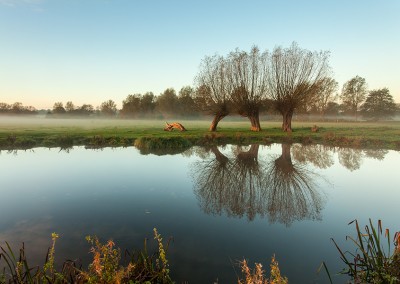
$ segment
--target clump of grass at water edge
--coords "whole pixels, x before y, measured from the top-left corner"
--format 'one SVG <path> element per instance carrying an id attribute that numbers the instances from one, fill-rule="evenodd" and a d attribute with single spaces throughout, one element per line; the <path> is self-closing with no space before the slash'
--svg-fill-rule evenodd
<path id="1" fill-rule="evenodd" d="M 392 240 L 389 229 L 383 231 L 381 220 L 378 220 L 378 224 L 376 228 L 369 218 L 369 225 L 365 226 L 364 231 L 362 231 L 357 220 L 350 222 L 349 225 L 354 223 L 356 227 L 356 237 L 347 236 L 345 240 L 350 240 L 355 246 L 355 252 L 343 251 L 339 246 L 336 241 L 332 239 L 340 254 L 341 259 L 344 263 L 346 267 L 341 273 L 349 275 L 354 283 L 400 283 L 400 232 L 395 233 Z M 390 246 L 393 240 L 394 246 Z"/>
<path id="2" fill-rule="evenodd" d="M 169 275 L 169 269 L 166 254 L 168 249 L 169 241 L 165 243 L 155 228 L 154 231 L 154 238 L 158 246 L 158 251 L 149 255 L 147 249 L 147 241 L 145 240 L 143 249 L 136 252 L 126 252 L 126 265 L 121 265 L 121 252 L 119 248 L 115 248 L 114 242 L 110 240 L 103 245 L 96 236 L 92 237 L 87 237 L 87 241 L 92 245 L 90 251 L 93 255 L 93 260 L 86 270 L 79 267 L 75 261 L 65 261 L 60 272 L 55 269 L 55 245 L 59 235 L 52 233 L 52 244 L 48 251 L 44 265 L 42 266 L 31 267 L 28 263 L 23 244 L 19 251 L 19 255 L 16 256 L 10 245 L 6 243 L 5 247 L 1 246 L 0 261 L 0 283 L 16 283 L 21 284 L 52 283 L 56 284 L 73 283 L 94 283 L 98 284 L 119 283 L 127 283 L 131 284 L 146 283 L 155 283 L 166 284 L 173 283 Z"/>

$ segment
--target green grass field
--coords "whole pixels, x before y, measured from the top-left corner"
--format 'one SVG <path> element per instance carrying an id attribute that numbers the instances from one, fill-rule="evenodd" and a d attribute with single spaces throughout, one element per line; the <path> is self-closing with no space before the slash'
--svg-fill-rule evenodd
<path id="1" fill-rule="evenodd" d="M 173 141 L 187 141 L 186 145 L 226 144 L 245 144 L 258 143 L 265 144 L 279 142 L 322 143 L 337 146 L 360 147 L 369 147 L 391 149 L 400 149 L 400 122 L 312 122 L 294 121 L 292 125 L 294 131 L 290 134 L 280 131 L 281 121 L 261 121 L 262 132 L 250 132 L 250 124 L 245 118 L 241 121 L 221 121 L 217 132 L 208 132 L 210 121 L 202 120 L 179 120 L 189 130 L 185 132 L 174 131 L 170 132 L 163 131 L 165 121 L 157 120 L 83 119 L 60 119 L 8 117 L 0 117 L 0 149 L 24 149 L 36 147 L 49 147 L 83 145 L 96 147 L 107 146 L 130 146 L 140 139 L 164 142 L 152 145 L 165 145 L 169 143 L 174 147 Z M 311 127 L 316 124 L 319 128 L 319 132 L 312 132 Z"/>

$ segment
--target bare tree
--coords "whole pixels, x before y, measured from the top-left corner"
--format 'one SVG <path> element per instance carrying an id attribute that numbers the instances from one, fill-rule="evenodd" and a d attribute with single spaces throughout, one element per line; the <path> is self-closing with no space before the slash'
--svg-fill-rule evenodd
<path id="1" fill-rule="evenodd" d="M 198 85 L 195 97 L 195 101 L 197 108 L 206 113 L 214 116 L 214 117 L 209 129 L 211 131 L 216 131 L 218 123 L 226 116 L 230 113 L 229 104 L 231 90 L 231 86 L 228 84 L 226 60 L 221 56 L 216 55 L 209 57 L 205 57 L 202 62 L 200 67 L 200 71 L 196 79 Z"/>
<path id="2" fill-rule="evenodd" d="M 249 53 L 237 50 L 228 55 L 229 68 L 228 76 L 232 91 L 231 98 L 234 110 L 240 115 L 249 119 L 251 123 L 251 131 L 260 131 L 261 129 L 259 118 L 260 107 L 262 106 L 262 102 L 267 99 L 268 59 L 269 55 L 268 52 L 261 53 L 255 45 Z"/>
<path id="3" fill-rule="evenodd" d="M 367 86 L 365 78 L 359 77 L 361 76 L 357 76 L 347 81 L 343 86 L 342 91 L 340 97 L 345 107 L 351 111 L 354 115 L 357 122 L 357 116 L 361 103 L 365 100 L 367 93 Z"/>
<path id="4" fill-rule="evenodd" d="M 286 132 L 292 132 L 291 122 L 295 110 L 307 104 L 317 92 L 321 85 L 321 80 L 328 76 L 329 67 L 328 62 L 329 52 L 312 52 L 305 49 L 301 49 L 295 42 L 288 48 L 276 47 L 272 54 L 270 62 L 270 68 L 268 84 L 268 89 L 271 97 L 274 101 L 276 110 L 283 116 L 282 130 Z"/>

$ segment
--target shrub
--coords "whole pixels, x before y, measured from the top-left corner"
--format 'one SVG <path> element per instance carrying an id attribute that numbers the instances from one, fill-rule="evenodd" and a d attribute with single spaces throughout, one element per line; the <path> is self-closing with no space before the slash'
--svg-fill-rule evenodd
<path id="1" fill-rule="evenodd" d="M 238 278 L 238 284 L 288 284 L 288 279 L 281 275 L 278 263 L 273 255 L 271 262 L 270 267 L 270 276 L 269 280 L 265 277 L 265 272 L 262 267 L 262 264 L 258 263 L 255 263 L 255 267 L 253 271 L 249 268 L 246 260 L 240 261 L 240 266 L 245 278 L 243 280 Z"/>

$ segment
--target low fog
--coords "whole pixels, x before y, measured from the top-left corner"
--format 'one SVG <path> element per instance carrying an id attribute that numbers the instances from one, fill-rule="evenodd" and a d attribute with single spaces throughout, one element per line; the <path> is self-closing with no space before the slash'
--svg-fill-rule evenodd
<path id="1" fill-rule="evenodd" d="M 163 127 L 166 121 L 170 123 L 176 121 L 181 122 L 186 126 L 185 122 L 190 124 L 191 126 L 208 127 L 208 123 L 210 123 L 212 118 L 210 117 L 205 117 L 194 119 L 189 117 L 153 119 L 132 119 L 102 118 L 95 117 L 87 118 L 48 118 L 44 116 L 36 115 L 34 116 L 0 116 L 0 130 L 24 128 L 69 127 L 77 127 L 87 129 L 97 128 L 141 126 L 151 123 L 153 127 L 159 124 L 161 129 Z M 295 115 L 293 119 L 293 123 L 300 122 L 320 123 L 327 122 L 336 122 L 340 123 L 347 122 L 356 122 L 353 116 L 327 116 L 322 119 L 321 116 L 303 115 Z M 239 122 L 248 123 L 248 119 L 240 116 L 228 116 L 220 122 L 221 126 L 225 122 Z M 281 122 L 282 118 L 278 115 L 274 116 L 260 116 L 261 123 L 266 122 Z M 396 116 L 389 120 L 380 120 L 379 123 L 384 123 L 390 121 L 400 121 L 400 116 Z M 358 122 L 365 121 L 372 122 L 361 117 L 357 119 Z"/>

